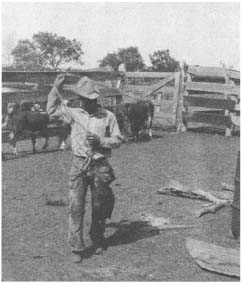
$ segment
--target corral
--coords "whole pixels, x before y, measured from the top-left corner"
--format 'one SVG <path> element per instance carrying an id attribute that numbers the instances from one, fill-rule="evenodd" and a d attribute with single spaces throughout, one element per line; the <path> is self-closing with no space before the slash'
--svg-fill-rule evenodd
<path id="1" fill-rule="evenodd" d="M 234 130 L 234 125 L 239 117 L 240 85 L 240 72 L 221 68 L 193 66 L 189 66 L 188 69 L 173 73 L 163 72 L 127 72 L 124 74 L 109 72 L 91 71 L 72 71 L 68 73 L 66 85 L 71 85 L 76 83 L 80 77 L 86 75 L 95 80 L 101 92 L 101 96 L 99 103 L 103 106 L 115 106 L 119 104 L 135 102 L 141 99 L 151 99 L 155 106 L 154 125 L 160 128 L 174 128 L 178 131 L 185 131 L 190 127 L 190 123 L 195 126 L 205 126 L 224 129 L 227 135 L 231 135 Z M 15 101 L 28 100 L 39 101 L 45 110 L 47 95 L 58 72 L 2 72 L 4 90 L 2 94 L 2 114 L 6 113 L 6 107 L 8 102 Z M 65 97 L 71 100 L 71 94 L 65 93 Z"/>
<path id="2" fill-rule="evenodd" d="M 188 254 L 185 247 L 185 239 L 189 236 L 226 247 L 237 248 L 237 243 L 230 235 L 231 208 L 226 208 L 216 213 L 197 218 L 195 213 L 201 202 L 174 197 L 157 196 L 156 190 L 172 180 L 196 188 L 200 188 L 217 195 L 222 195 L 221 182 L 232 184 L 234 179 L 237 153 L 239 148 L 239 136 L 227 138 L 223 136 L 223 129 L 219 132 L 209 129 L 209 133 L 202 132 L 175 133 L 161 130 L 160 125 L 177 128 L 182 121 L 182 96 L 184 91 L 180 85 L 183 75 L 179 72 L 174 74 L 165 74 L 159 81 L 160 74 L 152 74 L 153 83 L 146 79 L 147 95 L 154 101 L 157 115 L 153 140 L 125 144 L 113 152 L 112 162 L 117 178 L 112 185 L 117 200 L 112 221 L 107 226 L 106 237 L 108 248 L 104 253 L 104 258 L 87 253 L 82 265 L 73 265 L 69 260 L 70 254 L 67 241 L 68 197 L 67 177 L 71 159 L 70 148 L 63 152 L 56 151 L 56 138 L 51 138 L 50 149 L 33 155 L 30 152 L 30 142 L 20 142 L 19 147 L 20 154 L 17 158 L 13 156 L 8 145 L 3 143 L 3 151 L 7 159 L 3 163 L 3 201 L 2 222 L 3 232 L 2 241 L 3 280 L 34 281 L 110 281 L 231 281 L 236 279 L 203 271 Z M 186 229 L 166 230 L 146 229 L 141 219 L 141 213 L 172 219 L 173 224 L 188 224 L 194 227 Z M 225 109 L 233 108 L 232 102 L 215 101 L 211 97 L 210 106 L 215 102 Z M 62 206 L 51 206 L 46 203 L 49 198 L 63 201 Z M 90 216 L 90 196 L 87 197 L 86 217 Z M 191 104 L 200 104 L 200 99 L 188 99 Z M 170 114 L 170 120 L 163 121 L 165 112 Z M 129 87 L 123 86 L 116 91 L 117 97 L 122 90 Z M 84 227 L 89 227 L 90 221 L 88 217 Z M 11 96 L 11 101 L 16 99 L 16 94 Z M 44 92 L 43 102 L 49 89 Z M 115 84 L 121 79 L 115 78 Z M 118 102 L 111 100 L 111 105 Z M 85 238 L 88 240 L 87 229 Z M 129 93 L 129 97 L 136 97 Z"/>

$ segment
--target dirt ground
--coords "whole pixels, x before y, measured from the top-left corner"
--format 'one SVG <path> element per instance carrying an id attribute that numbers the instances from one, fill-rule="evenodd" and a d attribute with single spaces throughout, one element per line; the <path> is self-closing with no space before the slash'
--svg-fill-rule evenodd
<path id="1" fill-rule="evenodd" d="M 31 142 L 27 141 L 17 144 L 20 151 L 19 157 L 15 158 L 7 153 L 7 160 L 2 163 L 3 186 L 2 191 L 2 280 L 8 281 L 154 281 L 239 281 L 237 279 L 209 272 L 200 268 L 188 253 L 185 247 L 185 238 L 191 237 L 226 247 L 239 247 L 238 243 L 230 237 L 231 208 L 222 209 L 215 214 L 209 214 L 199 218 L 194 215 L 204 202 L 155 194 L 156 190 L 173 179 L 191 187 L 199 187 L 211 193 L 221 192 L 221 182 L 233 184 L 239 143 L 239 137 L 226 138 L 220 135 L 194 133 L 178 134 L 157 131 L 152 141 L 146 142 L 124 144 L 121 148 L 114 151 L 111 161 L 117 178 L 112 185 L 117 200 L 111 223 L 107 225 L 106 234 L 108 248 L 102 256 L 92 255 L 91 251 L 87 252 L 82 264 L 72 264 L 70 258 L 70 250 L 67 242 L 68 206 L 46 206 L 46 199 L 61 199 L 68 203 L 67 175 L 71 159 L 71 151 L 55 151 L 57 143 L 56 138 L 51 138 L 50 150 L 31 155 Z M 191 224 L 196 227 L 188 229 L 157 231 L 144 231 L 140 219 L 140 213 L 152 214 L 158 217 L 170 218 L 173 224 Z M 86 242 L 90 245 L 88 230 L 90 223 L 90 195 L 87 196 L 85 231 Z M 3 151 L 9 153 L 9 145 L 3 145 Z M 44 142 L 39 139 L 38 148 Z"/>

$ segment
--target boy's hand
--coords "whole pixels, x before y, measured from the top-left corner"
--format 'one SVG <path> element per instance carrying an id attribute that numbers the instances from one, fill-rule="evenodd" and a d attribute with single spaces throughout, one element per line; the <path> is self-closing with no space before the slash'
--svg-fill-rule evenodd
<path id="1" fill-rule="evenodd" d="M 57 89 L 61 88 L 64 83 L 65 79 L 65 74 L 59 74 L 56 78 L 54 84 L 54 85 Z"/>
<path id="2" fill-rule="evenodd" d="M 87 138 L 88 141 L 91 146 L 98 146 L 100 144 L 100 140 L 99 136 L 96 135 L 92 133 L 88 133 Z"/>

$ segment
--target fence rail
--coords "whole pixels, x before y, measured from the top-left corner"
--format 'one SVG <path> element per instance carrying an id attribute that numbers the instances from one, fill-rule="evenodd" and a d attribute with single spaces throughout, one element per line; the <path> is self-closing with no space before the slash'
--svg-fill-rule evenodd
<path id="1" fill-rule="evenodd" d="M 194 112 L 190 113 L 188 112 L 184 112 L 183 115 L 183 120 L 185 123 L 189 122 L 202 123 L 215 125 L 222 126 L 230 127 L 232 123 L 230 116 L 221 115 L 213 113 L 199 112 Z"/>
<path id="2" fill-rule="evenodd" d="M 62 71 L 2 71 L 2 82 L 26 82 L 40 84 L 44 83 L 46 84 L 53 83 L 55 79 L 58 74 L 62 73 Z M 118 72 L 96 71 L 89 71 L 73 70 L 75 71 L 71 71 L 67 72 L 73 76 L 67 76 L 66 81 L 66 83 L 72 84 L 77 82 L 82 76 L 87 76 L 95 80 L 99 80 L 116 79 L 120 77 L 120 75 Z"/>
<path id="3" fill-rule="evenodd" d="M 235 102 L 231 100 L 219 99 L 206 98 L 202 97 L 190 96 L 184 96 L 184 105 L 187 107 L 201 107 L 215 109 L 221 109 L 234 110 L 235 106 Z"/>
<path id="4" fill-rule="evenodd" d="M 202 92 L 217 93 L 223 94 L 227 93 L 231 95 L 240 95 L 240 91 L 239 86 L 233 86 L 226 84 L 213 83 L 199 82 L 187 82 L 186 86 L 186 90 L 189 91 L 193 92 L 196 91 Z"/>
<path id="5" fill-rule="evenodd" d="M 195 66 L 189 66 L 188 69 L 188 73 L 197 78 L 202 78 L 221 79 L 225 81 L 225 78 L 223 68 L 219 67 L 213 67 Z M 238 71 L 232 70 L 228 70 L 228 74 L 230 79 L 240 81 L 240 72 Z"/>
<path id="6" fill-rule="evenodd" d="M 225 127 L 226 136 L 230 136 L 234 127 L 232 120 L 233 116 L 239 116 L 238 105 L 239 107 L 240 90 L 240 86 L 236 85 L 240 83 L 239 73 L 235 71 L 229 71 L 224 68 L 200 67 L 196 67 L 190 66 L 186 72 L 185 77 L 187 79 L 184 83 L 183 106 L 182 121 L 184 125 L 184 130 L 187 130 L 189 122 L 206 124 Z M 219 83 L 221 78 L 224 83 Z M 194 80 L 198 78 L 198 82 Z M 215 78 L 217 81 L 213 82 Z"/>

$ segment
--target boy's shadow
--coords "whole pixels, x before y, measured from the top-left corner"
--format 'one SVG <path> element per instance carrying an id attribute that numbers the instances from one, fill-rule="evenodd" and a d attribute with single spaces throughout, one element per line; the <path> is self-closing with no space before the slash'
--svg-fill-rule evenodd
<path id="1" fill-rule="evenodd" d="M 137 241 L 143 239 L 151 237 L 159 234 L 160 230 L 156 227 L 151 226 L 147 223 L 149 222 L 141 221 L 134 221 L 122 220 L 119 222 L 113 222 L 109 224 L 106 225 L 106 228 L 112 228 L 116 229 L 115 233 L 108 237 L 104 239 L 104 249 L 106 249 L 111 246 L 116 246 L 124 244 L 129 244 Z M 83 258 L 88 258 L 92 256 L 94 254 L 95 250 L 93 247 L 89 247 L 84 253 Z"/>

